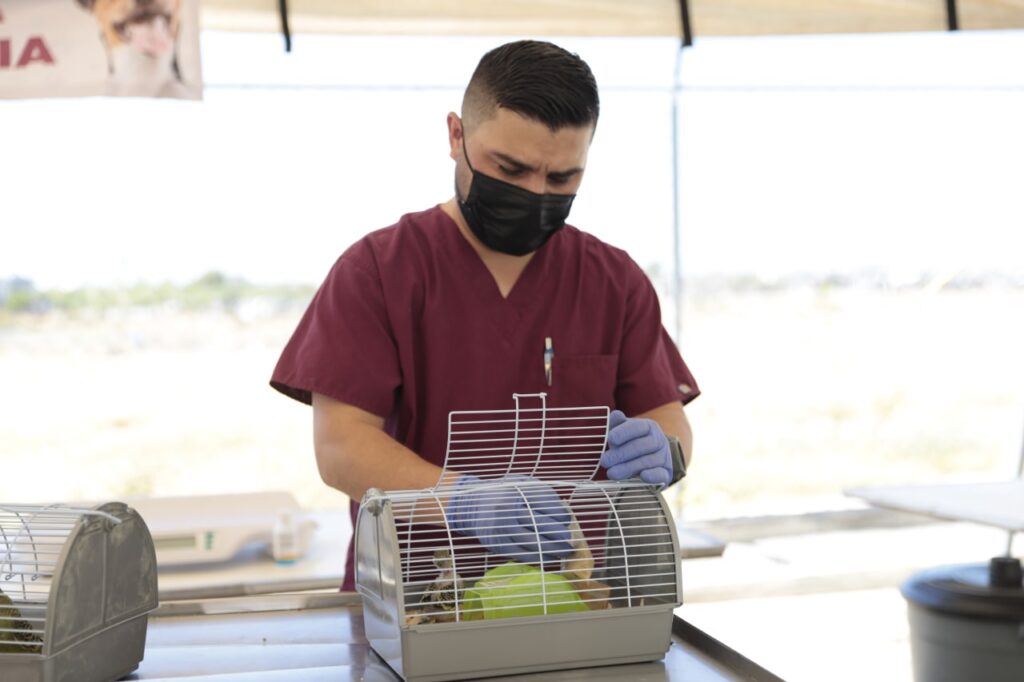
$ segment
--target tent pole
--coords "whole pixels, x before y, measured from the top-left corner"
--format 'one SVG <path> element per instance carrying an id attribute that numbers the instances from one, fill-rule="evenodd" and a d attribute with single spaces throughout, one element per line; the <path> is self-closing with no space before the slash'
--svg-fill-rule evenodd
<path id="1" fill-rule="evenodd" d="M 1024 479 L 1024 439 L 1022 442 L 1020 457 L 1018 461 L 1016 476 L 1019 479 Z M 1015 536 L 1015 531 L 1009 531 L 1008 536 L 1006 550 L 1006 556 L 1010 557 L 1012 554 L 1013 543 Z"/>
<path id="2" fill-rule="evenodd" d="M 681 31 L 681 47 L 688 47 L 692 45 L 692 35 L 688 4 L 688 0 L 679 0 Z M 956 0 L 947 0 L 953 2 Z"/>
<path id="3" fill-rule="evenodd" d="M 679 166 L 678 97 L 680 88 L 679 79 L 681 56 L 684 48 L 680 46 L 676 55 L 674 74 L 671 95 L 671 111 L 672 189 L 673 243 L 673 276 L 672 289 L 675 311 L 675 320 L 674 336 L 677 347 L 681 342 L 682 336 L 682 320 L 683 308 L 682 295 L 681 228 L 679 192 L 680 176 Z"/>
<path id="4" fill-rule="evenodd" d="M 285 42 L 285 51 L 290 53 L 292 44 L 291 33 L 289 22 L 289 14 L 287 0 L 279 0 L 278 5 L 282 32 Z"/>
<path id="5" fill-rule="evenodd" d="M 678 97 L 681 86 L 681 63 L 683 50 L 692 44 L 688 0 L 679 0 L 681 35 L 681 42 L 676 54 L 671 94 L 671 117 L 672 181 L 673 247 L 673 279 L 672 288 L 675 312 L 675 341 L 678 347 L 681 341 L 682 331 L 683 297 L 681 251 L 681 223 L 679 205 L 679 191 L 680 175 L 679 168 Z"/>

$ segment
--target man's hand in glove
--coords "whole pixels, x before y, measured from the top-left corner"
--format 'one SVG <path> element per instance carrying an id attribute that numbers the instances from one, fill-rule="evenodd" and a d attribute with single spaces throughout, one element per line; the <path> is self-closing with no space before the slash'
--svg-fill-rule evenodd
<path id="1" fill-rule="evenodd" d="M 524 476 L 512 476 L 496 481 L 485 481 L 473 476 L 463 475 L 458 480 L 446 506 L 449 525 L 457 533 L 476 537 L 489 551 L 523 563 L 540 564 L 542 557 L 545 564 L 556 563 L 571 553 L 569 524 L 572 516 L 554 490 L 544 482 Z"/>
<path id="2" fill-rule="evenodd" d="M 608 479 L 621 480 L 638 477 L 646 483 L 667 485 L 673 480 L 673 463 L 668 439 L 655 420 L 636 418 L 627 418 L 620 410 L 613 410 L 609 418 L 608 449 L 601 455 L 601 465 L 607 469 Z"/>

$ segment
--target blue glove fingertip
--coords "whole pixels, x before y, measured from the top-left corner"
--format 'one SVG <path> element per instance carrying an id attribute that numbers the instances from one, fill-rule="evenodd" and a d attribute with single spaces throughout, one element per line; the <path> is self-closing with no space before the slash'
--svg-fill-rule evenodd
<path id="1" fill-rule="evenodd" d="M 617 426 L 609 434 L 609 441 L 616 445 L 620 445 L 644 436 L 650 433 L 651 428 L 649 420 L 633 418 L 634 419 L 628 419 Z"/>
<path id="2" fill-rule="evenodd" d="M 628 418 L 619 410 L 614 410 L 610 413 L 607 426 L 608 428 L 607 434 L 609 443 L 613 443 L 612 434 L 616 428 L 628 421 Z"/>
<path id="3" fill-rule="evenodd" d="M 631 477 L 632 473 L 626 465 L 617 465 L 607 469 L 607 475 L 610 480 L 618 481 L 625 480 Z"/>
<path id="4" fill-rule="evenodd" d="M 665 485 L 671 481 L 671 472 L 661 466 L 656 468 L 646 469 L 640 473 L 640 477 L 645 483 Z"/>

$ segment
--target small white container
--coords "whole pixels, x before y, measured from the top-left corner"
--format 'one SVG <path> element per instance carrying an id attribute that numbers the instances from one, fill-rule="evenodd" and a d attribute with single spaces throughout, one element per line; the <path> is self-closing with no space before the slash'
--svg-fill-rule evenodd
<path id="1" fill-rule="evenodd" d="M 280 511 L 275 522 L 272 533 L 272 554 L 275 561 L 280 564 L 292 564 L 301 556 L 300 541 L 299 535 L 300 531 L 299 525 L 292 511 L 286 509 Z"/>

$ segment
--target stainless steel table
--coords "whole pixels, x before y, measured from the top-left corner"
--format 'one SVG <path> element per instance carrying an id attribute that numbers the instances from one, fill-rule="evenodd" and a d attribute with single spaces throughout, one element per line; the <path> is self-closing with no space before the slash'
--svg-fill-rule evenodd
<path id="1" fill-rule="evenodd" d="M 357 595 L 349 593 L 305 593 L 240 597 L 164 603 L 150 618 L 145 657 L 137 672 L 125 679 L 171 682 L 245 682 L 337 682 L 341 681 L 392 682 L 399 679 L 368 646 L 363 629 L 361 602 Z M 629 680 L 638 682 L 740 680 L 776 682 L 779 678 L 677 617 L 674 621 L 671 647 L 663 660 L 649 663 L 531 674 L 490 679 L 547 682 L 570 680 Z"/>

